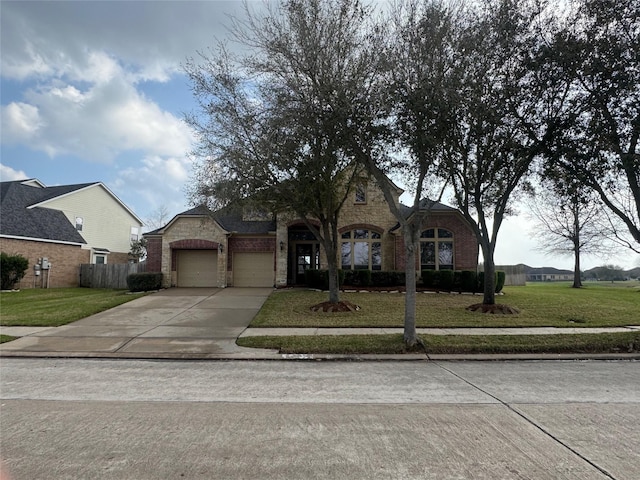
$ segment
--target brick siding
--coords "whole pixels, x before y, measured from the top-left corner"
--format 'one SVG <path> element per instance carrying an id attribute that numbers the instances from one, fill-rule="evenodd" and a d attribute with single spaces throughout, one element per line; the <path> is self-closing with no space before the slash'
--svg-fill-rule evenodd
<path id="1" fill-rule="evenodd" d="M 146 251 L 147 249 L 146 271 L 152 273 L 158 273 L 162 271 L 162 237 L 148 237 Z"/>
<path id="2" fill-rule="evenodd" d="M 458 213 L 433 213 L 426 221 L 422 230 L 433 228 L 441 228 L 449 230 L 453 233 L 454 247 L 454 269 L 459 270 L 475 270 L 477 265 L 478 251 L 478 246 L 476 238 L 470 228 Z M 396 257 L 395 261 L 398 270 L 405 270 L 404 245 L 404 239 L 402 235 L 396 236 Z M 416 255 L 416 268 L 420 272 L 420 252 L 418 251 Z"/>
<path id="3" fill-rule="evenodd" d="M 22 288 L 37 288 L 46 287 L 48 278 L 50 288 L 61 287 L 77 287 L 79 283 L 79 264 L 90 263 L 90 250 L 83 249 L 79 246 L 24 240 L 0 238 L 0 250 L 10 255 L 19 254 L 28 259 L 29 265 L 26 274 L 17 287 Z M 34 265 L 43 257 L 47 257 L 52 266 L 51 271 L 41 271 L 40 275 L 36 277 L 34 271 Z"/>

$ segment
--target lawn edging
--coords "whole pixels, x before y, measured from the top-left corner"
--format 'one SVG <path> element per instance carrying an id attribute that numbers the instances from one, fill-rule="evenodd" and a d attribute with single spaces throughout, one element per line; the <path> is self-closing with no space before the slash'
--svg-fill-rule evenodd
<path id="1" fill-rule="evenodd" d="M 423 353 L 430 355 L 442 354 L 446 355 L 547 354 L 640 354 L 640 332 L 616 333 L 563 334 L 547 335 L 420 335 L 426 346 L 426 351 L 418 346 L 409 350 L 404 344 L 402 334 L 290 336 L 255 336 L 238 338 L 236 342 L 240 347 L 275 349 L 284 354 L 328 354 L 351 355 L 371 354 L 384 355 L 397 355 Z"/>

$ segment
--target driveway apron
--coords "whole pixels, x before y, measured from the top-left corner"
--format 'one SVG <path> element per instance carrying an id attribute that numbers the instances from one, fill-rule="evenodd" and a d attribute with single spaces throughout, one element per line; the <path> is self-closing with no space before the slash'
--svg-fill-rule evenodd
<path id="1" fill-rule="evenodd" d="M 44 330 L 1 345 L 0 352 L 4 355 L 47 356 L 84 356 L 138 358 L 213 358 L 230 354 L 250 358 L 254 355 L 263 355 L 269 351 L 238 347 L 234 341 L 248 326 L 271 292 L 271 288 L 229 288 L 223 289 L 201 288 L 173 288 L 151 294 L 67 325 Z"/>

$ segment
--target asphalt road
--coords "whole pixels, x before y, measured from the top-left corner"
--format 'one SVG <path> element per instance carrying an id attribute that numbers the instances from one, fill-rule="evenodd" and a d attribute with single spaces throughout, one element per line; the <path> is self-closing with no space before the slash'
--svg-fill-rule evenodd
<path id="1" fill-rule="evenodd" d="M 156 361 L 27 359 L 11 358 L 0 361 L 0 455 L 4 460 L 3 473 L 13 480 L 32 479 L 532 479 L 640 479 L 640 362 L 623 362 L 178 362 Z"/>

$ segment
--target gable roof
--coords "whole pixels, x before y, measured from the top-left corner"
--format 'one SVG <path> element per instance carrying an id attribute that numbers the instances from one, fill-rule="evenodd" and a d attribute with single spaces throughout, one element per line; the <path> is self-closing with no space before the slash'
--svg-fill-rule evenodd
<path id="1" fill-rule="evenodd" d="M 176 215 L 164 226 L 155 230 L 144 233 L 143 235 L 159 235 L 163 234 L 165 229 L 173 223 L 179 218 L 189 217 L 202 218 L 208 217 L 214 220 L 219 224 L 221 228 L 229 232 L 245 234 L 267 234 L 276 231 L 277 225 L 275 219 L 264 221 L 248 221 L 243 219 L 242 209 L 237 207 L 229 206 L 216 211 L 212 211 L 204 205 L 200 205 Z M 430 210 L 433 212 L 455 212 L 460 213 L 457 209 L 435 201 L 431 206 Z M 407 218 L 412 212 L 412 208 L 400 203 L 400 209 L 403 215 Z M 420 208 L 426 208 L 432 201 L 424 198 L 420 203 Z M 401 227 L 399 223 L 389 230 L 394 231 Z"/>
<path id="2" fill-rule="evenodd" d="M 419 206 L 420 210 L 429 210 L 429 212 L 438 213 L 457 213 L 461 215 L 461 212 L 457 209 L 441 203 L 437 201 L 430 200 L 425 198 L 420 201 Z M 413 208 L 400 203 L 399 208 L 401 213 L 407 220 L 413 213 Z M 398 221 L 390 230 L 390 232 L 394 232 L 400 228 L 400 224 Z"/>
<path id="3" fill-rule="evenodd" d="M 525 264 L 518 264 L 523 266 L 526 275 L 543 274 L 552 275 L 550 274 L 565 275 L 571 275 L 575 273 L 572 270 L 560 269 L 553 267 L 531 267 Z"/>
<path id="4" fill-rule="evenodd" d="M 85 240 L 61 211 L 52 209 L 33 206 L 65 192 L 74 191 L 69 187 L 82 188 L 78 186 L 49 187 L 40 187 L 31 180 L 0 182 L 0 236 L 15 237 L 75 244 L 86 244 Z"/>
<path id="5" fill-rule="evenodd" d="M 457 209 L 444 204 L 437 201 L 433 201 L 425 198 L 420 201 L 419 206 L 420 210 L 424 210 L 427 209 L 432 212 L 460 212 Z M 413 213 L 413 208 L 400 203 L 400 210 L 403 215 L 407 218 Z"/>
<path id="6" fill-rule="evenodd" d="M 43 195 L 42 200 L 37 203 L 30 206 L 29 208 L 44 206 L 48 201 L 66 196 L 89 188 L 100 187 L 106 191 L 116 202 L 142 225 L 145 223 L 112 192 L 101 182 L 91 182 L 93 183 L 88 183 L 50 187 L 43 187 L 50 193 Z"/>
<path id="7" fill-rule="evenodd" d="M 230 206 L 216 211 L 212 211 L 204 205 L 200 205 L 191 209 L 175 215 L 166 225 L 153 231 L 147 232 L 142 235 L 149 235 L 162 234 L 162 232 L 179 218 L 189 217 L 202 218 L 210 218 L 219 224 L 222 229 L 228 232 L 247 234 L 268 234 L 276 231 L 277 228 L 275 219 L 263 221 L 248 221 L 243 219 L 243 213 L 241 208 Z"/>

